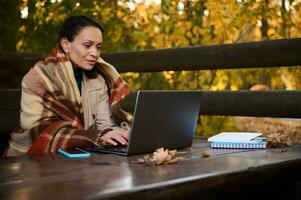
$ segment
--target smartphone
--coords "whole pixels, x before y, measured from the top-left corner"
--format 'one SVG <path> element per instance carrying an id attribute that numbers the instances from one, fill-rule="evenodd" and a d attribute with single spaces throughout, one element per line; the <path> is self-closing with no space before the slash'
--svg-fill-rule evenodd
<path id="1" fill-rule="evenodd" d="M 68 150 L 58 149 L 59 154 L 60 154 L 68 158 L 87 158 L 91 156 L 91 154 L 90 153 L 79 148 L 73 148 L 75 149 Z"/>

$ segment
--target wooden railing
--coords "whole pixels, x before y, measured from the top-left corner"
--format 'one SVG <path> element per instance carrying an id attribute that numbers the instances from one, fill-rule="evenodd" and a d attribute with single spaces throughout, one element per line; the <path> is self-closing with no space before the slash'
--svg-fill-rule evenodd
<path id="1" fill-rule="evenodd" d="M 301 65 L 301 58 L 300 54 L 301 50 L 301 38 L 295 38 L 297 39 L 274 40 L 255 42 L 205 46 L 197 46 L 189 47 L 151 50 L 127 52 L 105 53 L 101 56 L 107 61 L 113 64 L 119 72 L 156 72 L 174 70 L 172 71 L 191 70 L 229 69 L 246 68 L 281 67 L 282 66 L 292 66 Z M 0 68 L 8 68 L 8 67 L 21 73 L 27 71 L 35 62 L 43 57 L 43 54 L 27 54 L 0 52 Z"/>
<path id="2" fill-rule="evenodd" d="M 103 57 L 117 67 L 119 72 L 153 72 L 173 70 L 173 71 L 192 70 L 232 69 L 239 68 L 256 68 L 269 67 L 292 66 L 301 65 L 301 58 L 300 54 L 301 50 L 301 38 L 296 39 L 263 41 L 259 42 L 242 43 L 207 46 L 199 46 L 180 48 L 163 49 L 134 52 L 122 52 L 118 53 L 104 54 Z"/>

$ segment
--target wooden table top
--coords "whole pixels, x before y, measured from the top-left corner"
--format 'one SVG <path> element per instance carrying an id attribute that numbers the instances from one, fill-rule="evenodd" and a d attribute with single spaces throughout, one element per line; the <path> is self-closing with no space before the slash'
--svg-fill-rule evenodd
<path id="1" fill-rule="evenodd" d="M 293 145 L 285 152 L 281 152 L 277 149 L 256 150 L 220 149 L 211 149 L 208 143 L 203 139 L 195 139 L 192 148 L 184 150 L 178 152 L 177 156 L 183 156 L 184 160 L 175 164 L 156 166 L 137 164 L 130 162 L 142 156 L 122 156 L 106 154 L 93 153 L 91 158 L 75 159 L 65 158 L 57 154 L 34 157 L 25 156 L 0 160 L 0 199 L 144 199 L 184 199 L 188 197 L 197 199 L 200 195 L 204 197 L 217 197 L 227 191 L 229 196 L 239 186 L 242 190 L 253 185 L 258 185 L 266 181 L 267 184 L 275 182 L 275 177 L 283 182 L 288 177 L 300 177 L 298 172 L 301 168 L 301 145 Z M 202 154 L 204 150 L 209 150 L 210 158 L 203 158 Z"/>

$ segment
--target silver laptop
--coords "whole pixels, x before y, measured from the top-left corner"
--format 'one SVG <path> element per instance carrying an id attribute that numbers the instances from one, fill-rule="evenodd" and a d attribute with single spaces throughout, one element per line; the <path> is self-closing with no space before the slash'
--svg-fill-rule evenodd
<path id="1" fill-rule="evenodd" d="M 191 147 L 197 122 L 199 116 L 200 100 L 202 93 L 201 91 L 176 91 L 152 90 L 144 91 L 138 91 L 133 118 L 132 127 L 130 133 L 128 145 L 125 147 L 86 147 L 85 150 L 107 153 L 112 153 L 122 155 L 128 155 L 150 153 L 161 147 L 171 149 L 181 149 Z"/>

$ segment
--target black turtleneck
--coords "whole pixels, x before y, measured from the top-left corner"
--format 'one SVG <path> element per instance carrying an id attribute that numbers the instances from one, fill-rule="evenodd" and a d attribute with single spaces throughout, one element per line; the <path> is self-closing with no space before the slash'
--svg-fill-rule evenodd
<path id="1" fill-rule="evenodd" d="M 83 70 L 79 67 L 73 63 L 72 63 L 74 75 L 76 81 L 80 94 L 81 94 L 82 83 L 83 79 Z"/>

